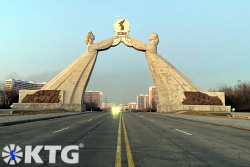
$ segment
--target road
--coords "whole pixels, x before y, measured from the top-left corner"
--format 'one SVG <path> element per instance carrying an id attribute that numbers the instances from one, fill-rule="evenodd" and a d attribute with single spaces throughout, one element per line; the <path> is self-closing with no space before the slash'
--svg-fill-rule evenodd
<path id="1" fill-rule="evenodd" d="M 172 167 L 187 166 L 210 166 L 227 167 L 250 166 L 250 131 L 208 124 L 156 115 L 149 113 L 125 113 L 114 115 L 112 113 L 94 112 L 80 115 L 15 125 L 0 127 L 0 149 L 3 149 L 6 145 L 13 144 L 19 145 L 24 152 L 25 146 L 30 145 L 34 147 L 38 145 L 60 145 L 63 147 L 70 145 L 80 145 L 85 147 L 79 149 L 79 163 L 72 165 L 65 163 L 61 158 L 61 152 L 57 151 L 55 164 L 50 164 L 48 151 L 43 149 L 39 154 L 43 162 L 42 164 L 35 164 L 33 160 L 31 164 L 24 163 L 24 158 L 17 166 L 71 166 L 110 167 L 121 164 L 122 166 L 126 166 L 130 165 L 146 167 L 163 167 L 168 166 Z M 8 166 L 0 157 L 0 166 Z"/>

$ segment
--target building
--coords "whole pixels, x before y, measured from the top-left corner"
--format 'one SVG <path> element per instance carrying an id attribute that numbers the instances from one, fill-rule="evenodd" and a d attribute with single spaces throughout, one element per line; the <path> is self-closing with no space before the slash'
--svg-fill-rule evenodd
<path id="1" fill-rule="evenodd" d="M 30 81 L 20 80 L 10 79 L 5 81 L 5 90 L 8 91 L 16 91 L 14 92 L 19 93 L 19 90 L 38 90 L 42 88 L 46 83 L 47 82 L 37 83 L 33 82 L 35 81 Z"/>
<path id="2" fill-rule="evenodd" d="M 102 103 L 102 109 L 108 108 L 112 109 L 115 105 L 114 103 Z"/>
<path id="3" fill-rule="evenodd" d="M 124 104 L 119 104 L 119 106 L 120 110 L 124 112 L 127 108 L 128 107 Z"/>
<path id="4" fill-rule="evenodd" d="M 84 97 L 84 103 L 87 104 L 85 103 L 92 104 L 94 103 L 98 106 L 96 107 L 102 108 L 102 92 L 98 91 L 86 91 Z"/>
<path id="5" fill-rule="evenodd" d="M 127 104 L 127 109 L 137 109 L 137 103 L 133 102 Z"/>
<path id="6" fill-rule="evenodd" d="M 148 95 L 142 95 L 142 94 L 139 96 L 137 96 L 137 109 L 141 110 L 144 109 L 148 108 L 149 105 L 148 100 Z"/>
<path id="7" fill-rule="evenodd" d="M 157 90 L 155 86 L 152 86 L 148 88 L 148 98 L 149 108 L 155 109 L 157 108 L 157 104 L 159 104 L 159 100 Z"/>

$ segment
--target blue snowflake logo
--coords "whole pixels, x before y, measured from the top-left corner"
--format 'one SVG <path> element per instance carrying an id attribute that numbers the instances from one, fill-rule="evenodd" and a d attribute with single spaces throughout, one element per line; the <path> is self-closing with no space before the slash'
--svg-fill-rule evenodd
<path id="1" fill-rule="evenodd" d="M 5 162 L 6 163 L 10 165 L 14 165 L 19 163 L 20 162 L 22 157 L 23 157 L 23 152 L 22 152 L 20 147 L 19 146 L 14 144 L 10 144 L 10 145 L 5 146 L 2 152 L 2 157 Z"/>

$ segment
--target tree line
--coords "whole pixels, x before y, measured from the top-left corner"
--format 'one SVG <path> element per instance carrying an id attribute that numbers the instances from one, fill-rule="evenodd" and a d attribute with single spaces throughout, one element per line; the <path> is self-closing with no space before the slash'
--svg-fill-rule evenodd
<path id="1" fill-rule="evenodd" d="M 18 99 L 19 97 L 18 93 L 12 90 L 5 90 L 5 86 L 2 82 L 2 84 L 0 84 L 0 109 L 9 109 L 12 104 L 14 103 L 18 103 Z"/>
<path id="2" fill-rule="evenodd" d="M 217 90 L 213 90 L 211 91 L 225 92 L 225 104 L 232 107 L 236 109 L 236 111 L 250 111 L 250 82 L 246 81 L 243 82 L 239 81 L 238 81 L 237 85 L 234 86 L 220 85 Z"/>

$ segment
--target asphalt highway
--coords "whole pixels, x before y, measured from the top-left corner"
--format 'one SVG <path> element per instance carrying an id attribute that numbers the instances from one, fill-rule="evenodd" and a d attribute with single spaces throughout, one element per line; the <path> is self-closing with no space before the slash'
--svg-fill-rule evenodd
<path id="1" fill-rule="evenodd" d="M 43 162 L 40 164 L 35 163 L 33 159 L 31 164 L 24 163 L 24 157 L 16 166 L 56 166 L 103 167 L 126 166 L 157 167 L 208 166 L 227 167 L 250 166 L 250 131 L 227 127 L 173 118 L 147 113 L 124 113 L 116 114 L 100 112 L 91 113 L 54 119 L 27 123 L 15 125 L 0 127 L 0 149 L 2 150 L 10 144 L 15 144 L 21 147 L 24 155 L 26 145 L 31 147 L 41 146 L 56 146 L 60 145 L 63 148 L 69 145 L 77 145 L 79 150 L 70 151 L 67 155 L 71 158 L 71 153 L 79 153 L 79 162 L 76 164 L 69 164 L 64 162 L 61 157 L 62 151 L 57 151 L 55 157 L 55 163 L 50 163 L 49 151 L 43 149 L 38 153 Z M 1 156 L 0 161 L 0 167 L 8 166 Z"/>

